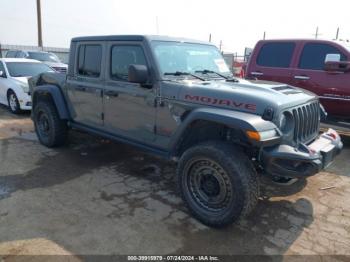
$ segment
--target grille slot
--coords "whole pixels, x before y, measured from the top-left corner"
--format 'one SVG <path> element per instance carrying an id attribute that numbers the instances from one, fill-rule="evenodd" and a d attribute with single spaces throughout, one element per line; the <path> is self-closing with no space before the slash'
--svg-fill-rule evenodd
<path id="1" fill-rule="evenodd" d="M 295 120 L 294 139 L 295 141 L 304 143 L 310 141 L 316 137 L 319 131 L 320 113 L 319 102 L 314 102 L 291 110 Z"/>

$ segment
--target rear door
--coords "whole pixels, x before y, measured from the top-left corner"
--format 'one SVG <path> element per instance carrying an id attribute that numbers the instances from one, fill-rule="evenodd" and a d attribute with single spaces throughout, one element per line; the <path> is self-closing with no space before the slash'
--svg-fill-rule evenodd
<path id="1" fill-rule="evenodd" d="M 259 42 L 256 48 L 258 51 L 254 53 L 250 59 L 247 77 L 284 83 L 290 84 L 292 80 L 292 67 L 293 59 L 296 48 L 296 43 L 292 41 L 282 41 L 264 42 Z"/>
<path id="2" fill-rule="evenodd" d="M 73 76 L 67 76 L 67 93 L 73 108 L 73 117 L 75 121 L 93 127 L 99 127 L 103 125 L 103 102 L 102 95 L 104 83 L 103 64 L 102 62 L 105 48 L 104 44 L 100 42 L 80 42 L 76 47 L 75 67 Z"/>
<path id="3" fill-rule="evenodd" d="M 340 49 L 328 42 L 321 42 L 308 42 L 304 43 L 298 55 L 299 58 L 297 62 L 297 66 L 293 73 L 293 85 L 306 89 L 318 95 L 322 104 L 328 113 L 334 115 L 349 115 L 349 113 L 344 113 L 350 111 L 350 107 L 349 106 L 350 100 L 344 99 L 346 97 L 350 98 L 350 92 L 348 86 L 349 74 L 340 72 L 336 73 L 331 73 L 324 70 L 326 54 L 341 54 L 341 61 L 347 61 L 348 59 Z"/>

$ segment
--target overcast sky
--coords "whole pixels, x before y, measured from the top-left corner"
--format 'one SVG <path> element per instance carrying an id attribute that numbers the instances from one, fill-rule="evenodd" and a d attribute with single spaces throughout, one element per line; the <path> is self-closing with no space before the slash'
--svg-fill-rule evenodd
<path id="1" fill-rule="evenodd" d="M 330 39 L 335 37 L 337 27 L 340 27 L 340 38 L 350 39 L 350 25 L 349 20 L 350 0 L 331 1 L 327 0 L 223 0 L 114 0 L 42 0 L 43 40 L 45 46 L 58 47 L 68 47 L 70 39 L 75 36 L 90 35 L 119 34 L 157 34 L 188 37 L 207 41 L 211 32 L 213 42 L 218 45 L 222 39 L 223 50 L 243 53 L 245 47 L 254 47 L 255 43 L 264 36 L 262 32 L 266 31 L 266 38 L 312 38 L 318 25 L 321 38 Z M 0 42 L 6 44 L 37 45 L 36 11 L 36 0 L 0 0 Z M 158 16 L 158 29 L 156 22 Z"/>

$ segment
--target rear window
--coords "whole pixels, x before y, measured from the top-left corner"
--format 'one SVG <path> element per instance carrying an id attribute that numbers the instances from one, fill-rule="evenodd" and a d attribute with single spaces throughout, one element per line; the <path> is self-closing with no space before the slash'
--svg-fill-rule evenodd
<path id="1" fill-rule="evenodd" d="M 83 76 L 94 77 L 99 77 L 101 72 L 102 49 L 100 45 L 80 45 L 78 53 L 78 74 Z"/>
<path id="2" fill-rule="evenodd" d="M 326 55 L 329 54 L 340 54 L 341 56 L 341 61 L 346 61 L 347 59 L 345 55 L 339 50 L 335 47 L 331 45 L 327 44 L 319 43 L 309 43 L 304 46 L 304 47 L 301 55 L 299 64 L 299 68 L 303 69 L 318 70 L 323 70 L 324 68 Z"/>
<path id="3" fill-rule="evenodd" d="M 54 54 L 53 53 L 39 52 L 28 52 L 29 56 L 29 58 L 37 60 L 44 62 L 51 62 L 60 63 L 60 61 L 58 57 Z"/>
<path id="4" fill-rule="evenodd" d="M 291 42 L 283 42 L 279 43 L 267 43 L 263 45 L 257 58 L 257 64 L 261 66 L 271 67 L 288 68 L 290 65 L 295 47 L 295 43 Z"/>
<path id="5" fill-rule="evenodd" d="M 12 58 L 16 57 L 16 55 L 17 51 L 9 51 L 6 53 L 6 57 L 8 58 Z"/>

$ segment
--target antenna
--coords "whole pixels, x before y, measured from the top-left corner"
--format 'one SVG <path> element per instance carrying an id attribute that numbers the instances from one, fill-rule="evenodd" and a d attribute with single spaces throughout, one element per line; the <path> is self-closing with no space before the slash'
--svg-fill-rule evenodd
<path id="1" fill-rule="evenodd" d="M 316 31 L 314 35 L 316 40 L 317 39 L 318 39 L 319 36 L 323 34 L 320 34 L 319 32 L 319 28 L 317 25 L 316 30 Z"/>
<path id="2" fill-rule="evenodd" d="M 335 40 L 338 40 L 340 28 L 338 27 L 337 29 L 336 36 Z"/>

